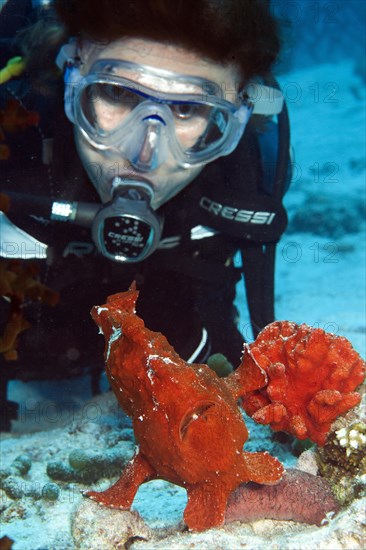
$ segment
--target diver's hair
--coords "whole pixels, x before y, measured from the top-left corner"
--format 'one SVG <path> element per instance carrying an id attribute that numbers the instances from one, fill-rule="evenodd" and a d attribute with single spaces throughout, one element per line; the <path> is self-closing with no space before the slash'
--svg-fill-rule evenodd
<path id="1" fill-rule="evenodd" d="M 61 73 L 55 63 L 56 57 L 61 45 L 67 40 L 66 30 L 55 17 L 47 17 L 46 19 L 42 18 L 31 25 L 20 30 L 17 34 L 15 41 L 26 62 L 26 69 L 29 75 L 31 84 L 37 91 L 43 95 L 52 95 L 57 92 L 57 88 L 56 84 L 61 80 Z"/>
<path id="2" fill-rule="evenodd" d="M 268 1 L 264 0 L 77 0 L 55 0 L 55 7 L 70 36 L 75 36 L 100 42 L 108 42 L 124 37 L 135 37 L 149 39 L 184 47 L 212 60 L 223 63 L 232 62 L 237 64 L 247 80 L 257 75 L 262 76 L 269 72 L 279 53 L 280 47 L 279 33 L 275 19 L 270 14 Z"/>
<path id="3" fill-rule="evenodd" d="M 264 0 L 55 0 L 44 16 L 35 23 L 17 33 L 16 42 L 20 51 L 24 57 L 31 84 L 38 92 L 47 95 L 54 93 L 58 95 L 58 84 L 62 85 L 61 73 L 55 65 L 55 58 L 60 47 L 71 37 L 75 37 L 105 43 L 124 37 L 132 37 L 149 39 L 186 48 L 200 55 L 221 63 L 231 62 L 238 65 L 245 81 L 266 75 L 271 69 L 279 54 L 280 48 L 279 28 L 276 21 L 269 11 L 269 2 Z"/>

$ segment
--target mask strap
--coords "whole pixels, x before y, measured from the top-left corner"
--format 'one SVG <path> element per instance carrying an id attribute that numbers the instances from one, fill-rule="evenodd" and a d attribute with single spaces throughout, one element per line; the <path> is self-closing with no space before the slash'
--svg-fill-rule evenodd
<path id="1" fill-rule="evenodd" d="M 56 64 L 64 74 L 65 91 L 64 92 L 64 107 L 67 118 L 73 123 L 75 122 L 74 111 L 74 101 L 75 93 L 82 79 L 79 68 L 82 63 L 78 54 L 78 49 L 77 40 L 73 37 L 68 43 L 62 46 L 56 58 Z"/>
<path id="2" fill-rule="evenodd" d="M 254 106 L 252 114 L 258 114 L 267 116 L 278 115 L 282 110 L 284 101 L 284 97 L 282 93 L 279 89 L 274 88 L 260 84 L 254 83 L 250 83 L 246 90 L 247 95 L 249 100 Z"/>
<path id="3" fill-rule="evenodd" d="M 65 113 L 69 120 L 73 123 L 75 122 L 74 109 L 74 100 L 75 94 L 80 83 L 83 77 L 80 73 L 79 67 L 71 65 L 66 67 L 64 75 L 65 90 L 64 93 L 64 105 Z"/>
<path id="4" fill-rule="evenodd" d="M 69 64 L 76 64 L 80 59 L 78 53 L 78 47 L 76 38 L 71 38 L 68 43 L 63 45 L 60 49 L 56 57 L 55 62 L 59 69 L 63 72 L 65 71 L 65 67 Z"/>

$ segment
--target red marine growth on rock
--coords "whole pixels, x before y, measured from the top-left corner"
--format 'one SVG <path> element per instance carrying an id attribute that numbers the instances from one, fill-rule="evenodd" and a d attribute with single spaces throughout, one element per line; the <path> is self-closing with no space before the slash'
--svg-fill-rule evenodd
<path id="1" fill-rule="evenodd" d="M 360 402 L 360 395 L 354 391 L 363 381 L 365 374 L 365 363 L 352 347 L 347 339 L 303 324 L 299 325 L 291 322 L 283 321 L 270 324 L 262 330 L 253 344 L 246 345 L 240 370 L 251 372 L 254 364 L 261 368 L 268 378 L 263 387 L 243 396 L 242 407 L 257 423 L 270 424 L 272 429 L 286 431 L 301 439 L 309 438 L 320 445 L 324 445 L 327 434 L 333 421 Z"/>
<path id="2" fill-rule="evenodd" d="M 243 446 L 249 435 L 236 402 L 236 398 L 222 379 L 206 365 L 188 364 L 180 358 L 162 334 L 148 330 L 141 319 L 135 315 L 135 304 L 138 293 L 133 286 L 129 291 L 109 297 L 106 305 L 92 308 L 92 317 L 101 328 L 106 339 L 105 358 L 107 364 L 106 369 L 112 388 L 122 408 L 132 418 L 135 435 L 139 443 L 139 450 L 114 486 L 103 492 L 88 492 L 88 496 L 103 504 L 129 510 L 139 485 L 149 480 L 161 478 L 186 488 L 188 496 L 188 502 L 184 514 L 185 521 L 190 529 L 201 530 L 224 524 L 228 495 L 243 482 L 254 481 L 259 483 L 272 484 L 279 482 L 284 471 L 281 463 L 266 452 L 250 453 L 243 452 Z"/>

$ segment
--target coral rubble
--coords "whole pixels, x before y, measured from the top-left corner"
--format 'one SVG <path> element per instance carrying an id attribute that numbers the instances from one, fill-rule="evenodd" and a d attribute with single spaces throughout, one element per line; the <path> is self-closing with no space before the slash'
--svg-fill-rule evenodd
<path id="1" fill-rule="evenodd" d="M 65 464 L 61 461 L 52 461 L 47 464 L 47 473 L 50 478 L 61 481 L 73 481 L 81 483 L 91 483 L 96 481 L 107 475 L 110 476 L 122 469 L 132 457 L 133 453 L 132 445 L 128 442 L 120 442 L 119 444 L 103 453 L 98 453 L 91 450 L 76 449 L 69 454 L 69 464 Z"/>
<path id="2" fill-rule="evenodd" d="M 326 443 L 323 447 L 316 449 L 316 458 L 320 473 L 329 480 L 336 498 L 341 505 L 349 504 L 353 499 L 366 497 L 366 394 L 363 388 L 362 401 L 358 406 L 334 422 Z"/>

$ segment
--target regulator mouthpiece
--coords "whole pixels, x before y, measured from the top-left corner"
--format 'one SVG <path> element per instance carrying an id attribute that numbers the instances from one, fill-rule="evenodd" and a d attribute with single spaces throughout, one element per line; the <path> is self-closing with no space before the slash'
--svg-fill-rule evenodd
<path id="1" fill-rule="evenodd" d="M 126 180 L 116 176 L 112 183 L 113 196 L 112 201 L 108 203 L 96 214 L 92 226 L 92 233 L 93 239 L 99 251 L 110 260 L 121 262 L 138 262 L 146 258 L 156 250 L 161 236 L 162 228 L 162 222 L 150 206 L 154 195 L 152 187 L 146 181 Z"/>

